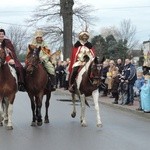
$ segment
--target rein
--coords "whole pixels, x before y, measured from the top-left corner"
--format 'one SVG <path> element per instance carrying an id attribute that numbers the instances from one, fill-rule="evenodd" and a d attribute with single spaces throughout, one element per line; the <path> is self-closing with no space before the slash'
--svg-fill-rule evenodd
<path id="1" fill-rule="evenodd" d="M 40 61 L 36 64 L 31 63 L 27 61 L 26 62 L 26 68 L 29 66 L 31 66 L 36 69 L 38 68 L 38 64 L 42 64 L 42 62 Z"/>
<path id="2" fill-rule="evenodd" d="M 101 78 L 100 76 L 94 76 L 92 71 L 88 77 L 89 81 L 90 81 L 91 85 L 96 86 L 94 85 L 98 86 L 101 84 L 99 82 Z M 97 83 L 95 85 L 94 81 L 94 79 Z M 99 66 L 98 66 L 99 68 L 101 67 Z M 97 66 L 96 65 L 96 67 L 97 67 Z"/>

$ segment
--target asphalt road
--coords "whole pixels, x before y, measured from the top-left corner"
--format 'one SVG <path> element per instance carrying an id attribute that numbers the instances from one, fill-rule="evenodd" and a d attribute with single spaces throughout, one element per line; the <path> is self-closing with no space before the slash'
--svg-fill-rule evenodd
<path id="1" fill-rule="evenodd" d="M 64 95 L 57 93 L 58 94 L 53 93 L 52 95 L 50 108 L 49 111 L 50 124 L 44 124 L 40 127 L 30 127 L 32 117 L 31 115 L 30 102 L 28 97 L 26 93 L 18 92 L 14 105 L 13 121 L 13 125 L 14 129 L 12 131 L 8 131 L 5 127 L 0 127 L 0 150 L 148 150 L 150 147 L 150 120 L 141 117 L 131 113 L 132 112 L 127 112 L 104 105 L 100 105 L 101 116 L 103 124 L 103 128 L 96 128 L 96 117 L 94 107 L 91 101 L 89 103 L 91 107 L 86 109 L 86 113 L 88 126 L 84 128 L 80 126 L 80 106 L 77 102 L 77 110 L 78 112 L 76 118 L 72 119 L 70 115 L 72 110 L 72 106 L 70 100 L 69 102 L 70 96 Z M 43 115 L 44 113 L 44 103 L 43 105 Z"/>

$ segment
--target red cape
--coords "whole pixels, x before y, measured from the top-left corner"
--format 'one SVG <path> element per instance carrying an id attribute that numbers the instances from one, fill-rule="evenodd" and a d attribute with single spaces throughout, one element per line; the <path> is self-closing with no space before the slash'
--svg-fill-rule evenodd
<path id="1" fill-rule="evenodd" d="M 77 60 L 78 53 L 79 53 L 82 46 L 78 46 L 80 47 L 75 47 L 72 49 L 72 53 L 70 58 L 69 71 L 70 75 L 72 71 L 72 67 L 73 65 Z M 90 50 L 92 54 L 93 52 L 93 56 L 95 56 L 95 51 L 92 47 Z"/>

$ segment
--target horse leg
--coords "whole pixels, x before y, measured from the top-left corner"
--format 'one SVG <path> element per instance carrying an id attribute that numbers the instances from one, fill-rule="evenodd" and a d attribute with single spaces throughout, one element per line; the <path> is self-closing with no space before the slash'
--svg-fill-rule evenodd
<path id="1" fill-rule="evenodd" d="M 9 103 L 8 99 L 5 98 L 3 101 L 3 105 L 4 115 L 4 123 L 7 124 L 8 122 L 8 109 Z"/>
<path id="2" fill-rule="evenodd" d="M 51 93 L 48 93 L 46 96 L 45 109 L 46 110 L 45 113 L 45 118 L 44 123 L 49 123 L 48 111 L 50 98 L 51 98 Z"/>
<path id="3" fill-rule="evenodd" d="M 74 117 L 75 119 L 76 114 L 76 110 L 75 101 L 75 95 L 76 94 L 72 93 L 72 99 L 73 107 L 73 111 L 71 115 L 73 119 Z"/>
<path id="4" fill-rule="evenodd" d="M 32 112 L 32 121 L 31 126 L 36 126 L 36 121 L 35 108 L 34 96 L 31 95 L 33 94 L 28 93 L 28 95 L 30 99 L 31 106 Z"/>
<path id="5" fill-rule="evenodd" d="M 96 112 L 97 122 L 97 127 L 102 127 L 102 124 L 100 116 L 99 105 L 98 101 L 99 97 L 99 93 L 98 90 L 96 90 L 92 92 L 92 94 L 94 102 Z"/>
<path id="6" fill-rule="evenodd" d="M 12 130 L 13 129 L 12 120 L 13 108 L 13 104 L 15 97 L 15 93 L 14 93 L 9 96 L 10 97 L 5 98 L 5 104 L 7 105 L 6 108 L 6 110 L 8 106 L 8 113 L 7 111 L 8 115 L 8 119 L 7 128 L 8 130 Z"/>
<path id="7" fill-rule="evenodd" d="M 42 117 L 41 113 L 42 101 L 43 97 L 41 94 L 40 96 L 36 96 L 36 111 L 37 121 L 37 125 L 40 126 L 42 125 Z"/>
<path id="8" fill-rule="evenodd" d="M 2 104 L 2 100 L 0 100 L 0 126 L 3 126 L 3 122 L 2 122 L 4 118 L 3 117 L 3 111 Z"/>
<path id="9" fill-rule="evenodd" d="M 80 119 L 81 121 L 81 125 L 82 127 L 86 127 L 87 125 L 85 118 L 85 106 L 86 108 L 85 103 L 85 96 L 81 96 L 81 115 Z"/>

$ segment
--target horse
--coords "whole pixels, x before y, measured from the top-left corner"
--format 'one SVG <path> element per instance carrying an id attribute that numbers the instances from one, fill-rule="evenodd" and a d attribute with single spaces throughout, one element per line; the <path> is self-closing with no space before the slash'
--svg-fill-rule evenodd
<path id="1" fill-rule="evenodd" d="M 48 82 L 48 75 L 41 61 L 40 62 L 39 53 L 42 47 L 36 48 L 35 46 L 31 45 L 28 46 L 28 51 L 29 51 L 26 57 L 25 74 L 25 80 L 26 88 L 28 95 L 30 99 L 32 112 L 32 121 L 31 126 L 36 126 L 36 125 L 40 126 L 43 124 L 41 112 L 43 96 L 46 95 L 45 108 L 45 114 L 44 123 L 49 123 L 48 111 L 51 95 L 51 90 L 48 90 L 46 87 Z"/>
<path id="2" fill-rule="evenodd" d="M 8 63 L 7 64 L 6 57 L 6 52 L 4 48 L 0 47 L 0 126 L 3 126 L 3 123 L 5 123 L 7 127 L 8 130 L 12 130 L 13 129 L 12 120 L 13 109 L 13 105 L 18 88 L 17 84 L 18 82 L 17 78 L 17 74 L 15 68 Z"/>
<path id="3" fill-rule="evenodd" d="M 72 118 L 75 118 L 76 114 L 76 108 L 75 101 L 76 103 L 75 95 L 77 95 L 78 96 L 81 103 L 81 114 L 80 118 L 81 124 L 82 127 L 86 127 L 87 125 L 85 117 L 85 111 L 86 105 L 89 106 L 89 105 L 87 101 L 86 97 L 91 96 L 93 97 L 95 107 L 96 111 L 97 119 L 97 127 L 102 127 L 102 124 L 100 115 L 98 99 L 99 99 L 99 93 L 98 88 L 101 83 L 100 73 L 101 67 L 101 65 L 100 65 L 97 57 L 92 58 L 94 59 L 88 59 L 88 61 L 80 70 L 77 77 L 76 76 L 75 87 L 75 92 L 72 93 L 72 96 L 73 110 L 71 114 Z"/>

